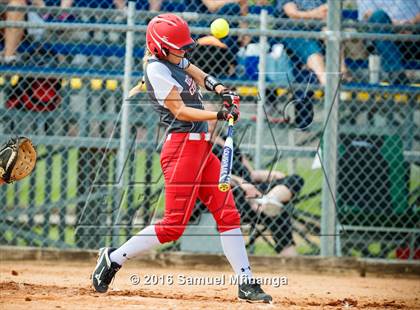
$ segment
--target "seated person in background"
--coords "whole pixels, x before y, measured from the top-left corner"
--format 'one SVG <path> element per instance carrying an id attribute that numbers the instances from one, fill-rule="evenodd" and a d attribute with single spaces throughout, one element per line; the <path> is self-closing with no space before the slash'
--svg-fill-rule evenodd
<path id="1" fill-rule="evenodd" d="M 162 2 L 165 0 L 148 0 L 149 5 L 149 9 L 150 11 L 159 12 L 161 10 L 162 4 Z"/>
<path id="2" fill-rule="evenodd" d="M 325 65 L 322 42 L 313 39 L 295 38 L 285 38 L 283 42 L 286 48 L 292 52 L 302 63 L 307 65 L 310 70 L 314 72 L 317 77 L 320 84 L 324 86 L 326 82 Z M 328 12 L 328 7 L 325 0 L 278 0 L 277 5 L 277 10 L 292 19 L 302 19 L 326 21 Z M 349 79 L 347 68 L 345 67 L 344 60 L 342 56 L 341 71 L 345 79 Z M 300 30 L 300 27 L 294 27 L 295 30 Z M 318 28 L 310 30 L 322 30 Z"/>
<path id="3" fill-rule="evenodd" d="M 243 15 L 247 15 L 247 11 L 242 11 L 247 9 L 247 0 L 190 0 L 185 2 L 186 8 L 188 12 L 195 12 L 203 14 L 210 14 L 233 15 L 239 15 L 240 12 L 242 16 Z M 165 3 L 170 3 L 172 0 L 148 0 L 149 10 L 154 11 L 160 11 Z"/>
<path id="4" fill-rule="evenodd" d="M 94 0 L 96 1 L 90 0 L 45 0 L 45 4 L 48 6 L 58 6 L 63 9 L 67 9 L 73 7 L 84 7 L 106 9 L 110 9 L 115 8 L 120 10 L 124 10 L 126 6 L 126 0 Z M 48 13 L 42 17 L 47 21 L 71 22 L 75 22 L 76 18 L 75 16 L 67 12 L 63 12 L 56 16 L 52 14 Z"/>
<path id="5" fill-rule="evenodd" d="M 188 7 L 199 13 L 205 13 L 225 15 L 247 15 L 247 0 L 216 0 L 218 1 L 212 0 L 190 0 Z"/>
<path id="6" fill-rule="evenodd" d="M 236 62 L 235 55 L 229 47 L 218 39 L 210 35 L 197 39 L 197 45 L 191 52 L 190 58 L 194 64 L 198 65 L 204 71 L 219 78 L 224 78 L 233 76 L 235 73 L 235 68 Z"/>
<path id="7" fill-rule="evenodd" d="M 24 28 L 13 28 L 9 27 L 4 29 L 4 48 L 1 59 L 1 62 L 5 64 L 12 64 L 18 61 L 17 50 L 24 36 Z M 6 21 L 23 21 L 25 18 L 25 13 L 18 11 L 7 11 L 6 16 Z M 23 0 L 10 0 L 7 5 L 14 6 L 25 6 L 29 5 L 29 1 Z M 45 5 L 44 0 L 33 0 L 32 4 L 39 7 L 44 7 Z"/>
<path id="8" fill-rule="evenodd" d="M 125 8 L 125 0 L 106 0 L 87 2 L 89 0 L 35 0 L 31 1 L 21 0 L 10 0 L 7 5 L 14 6 L 21 6 L 34 5 L 38 7 L 45 7 L 46 3 L 52 6 L 58 5 L 63 9 L 72 7 L 75 4 L 90 4 L 97 7 L 101 7 L 101 5 L 110 4 L 114 4 L 116 8 L 121 10 Z M 4 29 L 4 48 L 0 59 L 0 63 L 7 64 L 13 64 L 20 60 L 17 54 L 17 50 L 23 39 L 25 33 L 24 28 L 13 28 L 9 27 Z M 25 18 L 25 12 L 15 11 L 7 11 L 6 18 L 9 21 L 23 21 Z M 73 21 L 75 17 L 63 11 L 57 18 L 57 21 Z M 50 14 L 48 13 L 43 16 L 41 20 L 48 21 L 52 21 L 56 19 Z"/>
<path id="9" fill-rule="evenodd" d="M 420 23 L 420 1 L 416 0 L 357 0 L 358 8 L 358 16 L 359 20 L 371 23 L 379 23 L 392 25 L 415 24 Z M 403 71 L 403 61 L 404 57 L 400 49 L 404 42 L 389 41 L 383 40 L 372 41 L 376 51 L 381 57 L 381 67 L 387 72 L 392 73 L 390 77 L 393 84 L 407 84 L 408 80 Z M 391 33 L 393 31 L 376 29 L 372 32 L 381 33 Z"/>
<path id="10" fill-rule="evenodd" d="M 120 10 L 124 10 L 126 6 L 126 0 L 72 0 L 61 0 L 61 7 L 70 7 L 74 6 L 81 7 L 98 8 L 107 9 L 112 9 L 113 7 Z"/>
<path id="11" fill-rule="evenodd" d="M 276 0 L 248 0 L 248 4 L 250 5 L 250 13 L 252 8 L 253 12 L 251 13 L 254 13 L 259 14 L 263 8 L 264 9 L 267 10 L 270 15 L 274 13 L 275 6 L 276 2 Z"/>
<path id="12" fill-rule="evenodd" d="M 249 162 L 236 145 L 234 145 L 234 152 L 232 172 L 232 182 L 235 186 L 233 190 L 236 205 L 241 214 L 242 220 L 246 222 L 257 222 L 264 225 L 271 230 L 276 252 L 286 256 L 293 256 L 297 255 L 292 234 L 292 226 L 290 214 L 280 206 L 286 204 L 299 193 L 304 183 L 303 179 L 297 175 L 286 176 L 282 173 L 278 171 L 258 170 L 253 169 Z M 216 129 L 217 121 L 209 121 L 209 131 L 212 135 L 213 143 L 213 152 L 221 159 L 223 151 L 224 137 L 219 136 Z M 266 193 L 267 202 L 263 203 L 254 198 L 260 198 Z"/>
<path id="13" fill-rule="evenodd" d="M 103 9 L 117 9 L 123 12 L 126 8 L 126 0 L 97 0 L 93 1 L 89 0 L 61 0 L 61 8 L 69 8 L 73 6 L 79 7 L 83 7 Z M 66 13 L 61 13 L 57 20 L 66 21 L 74 21 L 75 17 L 71 15 Z"/>

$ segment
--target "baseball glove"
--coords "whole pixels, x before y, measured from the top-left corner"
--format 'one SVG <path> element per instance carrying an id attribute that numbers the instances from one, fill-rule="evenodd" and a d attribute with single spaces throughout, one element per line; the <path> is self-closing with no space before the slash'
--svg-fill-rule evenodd
<path id="1" fill-rule="evenodd" d="M 22 179 L 29 175 L 35 167 L 36 161 L 37 156 L 36 151 L 30 139 L 25 137 L 17 137 L 11 139 L 4 145 L 0 147 L 0 181 L 3 181 L 7 183 L 11 183 Z"/>

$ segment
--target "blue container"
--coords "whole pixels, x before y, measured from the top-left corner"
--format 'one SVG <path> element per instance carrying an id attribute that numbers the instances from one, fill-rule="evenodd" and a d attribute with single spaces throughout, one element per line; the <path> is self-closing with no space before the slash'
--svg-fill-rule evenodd
<path id="1" fill-rule="evenodd" d="M 258 69 L 259 57 L 257 56 L 247 56 L 245 59 L 245 68 L 246 78 L 249 80 L 258 80 Z"/>

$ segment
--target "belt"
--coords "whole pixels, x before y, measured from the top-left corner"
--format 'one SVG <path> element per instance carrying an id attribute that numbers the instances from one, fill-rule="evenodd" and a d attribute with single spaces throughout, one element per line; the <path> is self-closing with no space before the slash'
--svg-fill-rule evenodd
<path id="1" fill-rule="evenodd" d="M 173 139 L 171 138 L 179 135 L 182 136 L 188 136 L 188 140 L 196 141 L 200 141 L 202 140 L 206 141 L 210 141 L 211 135 L 210 133 L 169 133 L 166 138 L 166 141 Z"/>

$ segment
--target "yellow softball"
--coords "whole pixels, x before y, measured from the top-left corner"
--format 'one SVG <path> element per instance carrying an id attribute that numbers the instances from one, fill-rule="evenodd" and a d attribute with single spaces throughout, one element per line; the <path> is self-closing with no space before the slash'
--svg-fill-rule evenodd
<path id="1" fill-rule="evenodd" d="M 218 18 L 212 22 L 210 27 L 212 35 L 217 38 L 219 39 L 223 38 L 227 36 L 229 32 L 229 24 L 226 20 L 222 18 Z"/>

